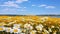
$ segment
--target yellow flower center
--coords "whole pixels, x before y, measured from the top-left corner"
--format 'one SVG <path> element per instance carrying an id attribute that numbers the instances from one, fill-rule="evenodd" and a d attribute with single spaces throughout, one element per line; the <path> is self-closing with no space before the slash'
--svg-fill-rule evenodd
<path id="1" fill-rule="evenodd" d="M 0 28 L 0 31 L 4 30 L 2 29 L 4 28 Z"/>
<path id="2" fill-rule="evenodd" d="M 36 33 L 32 31 L 32 34 L 34 34 Z"/>
<path id="3" fill-rule="evenodd" d="M 16 29 L 14 29 L 14 32 L 18 32 L 18 30 Z"/>

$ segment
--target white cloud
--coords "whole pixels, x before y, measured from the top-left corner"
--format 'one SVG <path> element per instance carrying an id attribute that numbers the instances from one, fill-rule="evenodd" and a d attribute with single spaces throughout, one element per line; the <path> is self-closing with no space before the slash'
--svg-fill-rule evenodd
<path id="1" fill-rule="evenodd" d="M 20 0 L 18 5 L 18 3 L 15 2 L 18 1 L 18 0 L 14 1 L 9 1 L 5 2 L 2 4 L 0 4 L 0 7 L 6 7 L 1 9 L 3 10 L 1 10 L 0 9 L 1 13 L 12 14 L 18 14 L 19 12 L 20 11 L 25 12 L 23 11 L 27 11 L 26 7 L 21 7 L 20 3 L 21 5 Z M 29 1 L 27 0 L 22 0 L 24 1 L 21 0 L 22 3 L 26 1 Z M 18 8 L 20 9 L 17 9 Z"/>
<path id="2" fill-rule="evenodd" d="M 8 10 L 10 9 L 7 8 L 3 9 L 3 11 L 10 11 Z"/>
<path id="3" fill-rule="evenodd" d="M 0 10 L 2 12 L 0 13 L 5 13 L 9 12 L 9 8 L 5 8 Z"/>
<path id="4" fill-rule="evenodd" d="M 22 9 L 19 11 L 26 11 L 28 10 Z"/>
<path id="5" fill-rule="evenodd" d="M 44 4 L 42 4 L 37 7 L 49 8 L 52 9 L 52 8 L 56 8 L 56 7 L 51 5 L 51 6 Z"/>
<path id="6" fill-rule="evenodd" d="M 13 13 L 13 14 L 17 12 L 17 13 L 22 12 L 28 11 L 26 9 L 20 8 L 22 9 L 10 8 L 5 8 L 1 10 L 0 11 L 3 13 Z"/>
<path id="7" fill-rule="evenodd" d="M 11 1 L 7 1 L 9 2 L 5 2 L 4 4 L 0 5 L 1 6 L 13 7 L 18 8 L 22 8 L 20 6 L 15 3 Z"/>
<path id="8" fill-rule="evenodd" d="M 25 8 L 27 7 L 22 7 Z"/>
<path id="9" fill-rule="evenodd" d="M 0 6 L 4 6 L 9 7 L 21 8 L 20 5 L 16 4 L 19 3 L 21 3 L 29 0 L 15 0 L 17 1 L 12 1 L 4 2 L 4 4 L 0 5 Z M 24 8 L 26 8 L 25 6 Z"/>
<path id="10" fill-rule="evenodd" d="M 25 1 L 29 1 L 27 0 L 22 0 Z"/>
<path id="11" fill-rule="evenodd" d="M 0 9 L 1 13 L 6 14 L 4 13 L 9 14 L 15 14 L 19 13 L 20 10 L 18 9 L 13 8 L 15 9 L 13 9 L 9 8 L 5 8 L 1 10 Z"/>
<path id="12" fill-rule="evenodd" d="M 33 5 L 31 6 L 35 6 L 37 5 Z"/>
<path id="13" fill-rule="evenodd" d="M 21 11 L 27 11 L 26 8 L 28 7 L 22 7 Z"/>
<path id="14" fill-rule="evenodd" d="M 20 3 L 28 1 L 29 0 L 16 0 L 16 3 Z"/>
<path id="15" fill-rule="evenodd" d="M 42 4 L 39 6 L 37 7 L 44 7 L 48 5 Z"/>
<path id="16" fill-rule="evenodd" d="M 54 6 L 47 6 L 44 8 L 57 8 Z"/>

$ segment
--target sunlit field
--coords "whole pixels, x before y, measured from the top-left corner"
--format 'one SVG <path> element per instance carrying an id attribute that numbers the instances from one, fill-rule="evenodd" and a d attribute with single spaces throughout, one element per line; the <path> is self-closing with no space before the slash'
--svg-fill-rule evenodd
<path id="1" fill-rule="evenodd" d="M 55 17 L 43 16 L 0 16 L 0 34 L 60 34 L 60 18 Z"/>

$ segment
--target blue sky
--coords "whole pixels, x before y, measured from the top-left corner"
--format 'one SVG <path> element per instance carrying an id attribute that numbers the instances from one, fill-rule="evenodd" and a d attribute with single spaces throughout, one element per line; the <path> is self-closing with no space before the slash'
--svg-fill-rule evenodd
<path id="1" fill-rule="evenodd" d="M 0 0 L 0 14 L 12 14 L 25 15 L 36 15 L 49 14 L 60 14 L 60 0 Z"/>

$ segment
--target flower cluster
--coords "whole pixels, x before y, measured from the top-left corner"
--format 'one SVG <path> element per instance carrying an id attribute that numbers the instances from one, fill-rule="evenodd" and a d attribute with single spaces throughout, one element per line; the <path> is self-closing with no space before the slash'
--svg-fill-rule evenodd
<path id="1" fill-rule="evenodd" d="M 60 18 L 47 17 L 42 17 L 38 16 L 40 17 L 36 16 L 15 16 L 17 17 L 10 16 L 12 17 L 5 16 L 1 16 L 3 17 L 0 17 L 1 18 L 0 21 L 0 33 L 3 34 L 60 34 Z"/>

